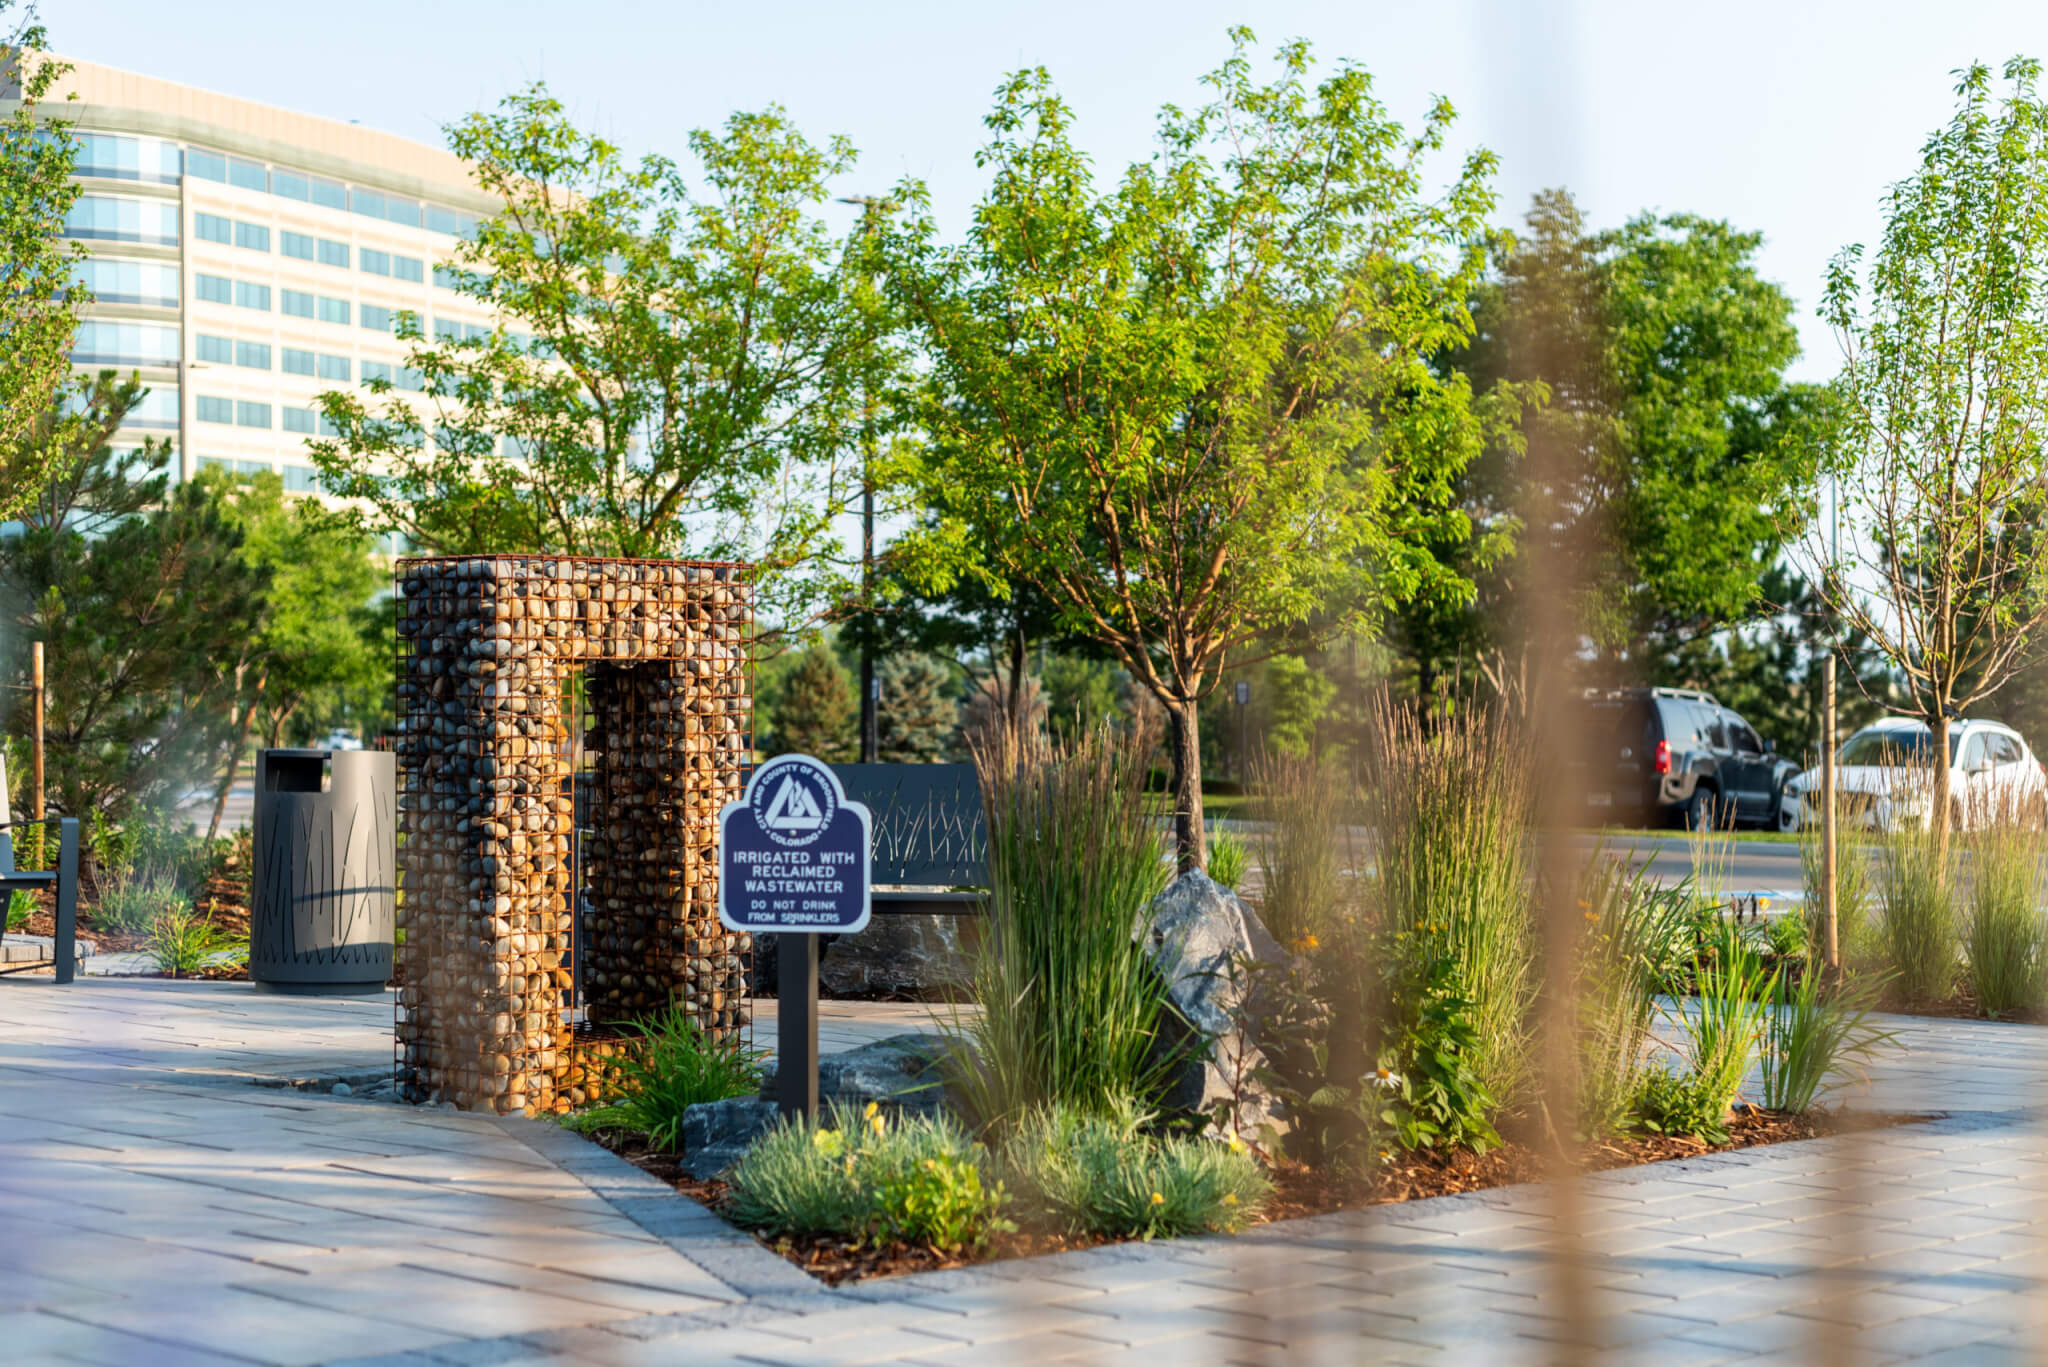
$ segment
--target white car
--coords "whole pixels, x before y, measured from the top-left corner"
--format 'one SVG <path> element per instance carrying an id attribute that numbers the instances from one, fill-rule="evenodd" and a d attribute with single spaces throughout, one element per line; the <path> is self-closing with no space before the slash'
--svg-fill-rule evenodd
<path id="1" fill-rule="evenodd" d="M 1886 831 L 1929 824 L 1933 785 L 1928 763 L 1932 746 L 1929 728 L 1916 718 L 1887 718 L 1851 734 L 1836 756 L 1836 789 L 1848 824 Z M 1951 828 L 1973 830 L 2006 814 L 2038 827 L 2048 815 L 2048 774 L 2020 735 L 2000 722 L 1961 719 L 1948 727 Z M 1822 772 L 1817 766 L 1801 773 L 1787 785 L 1787 797 L 1800 800 L 1799 823 L 1818 820 Z"/>
<path id="2" fill-rule="evenodd" d="M 355 751 L 364 748 L 361 739 L 353 733 L 346 730 L 338 729 L 330 732 L 321 742 L 318 748 L 334 751 Z"/>

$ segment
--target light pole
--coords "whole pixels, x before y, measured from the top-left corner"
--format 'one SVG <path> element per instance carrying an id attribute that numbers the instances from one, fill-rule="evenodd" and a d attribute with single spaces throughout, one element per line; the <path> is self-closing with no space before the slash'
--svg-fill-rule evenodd
<path id="1" fill-rule="evenodd" d="M 874 493 L 870 469 L 874 452 L 873 389 L 864 386 L 862 425 L 862 568 L 861 572 L 862 604 L 870 616 L 862 633 L 860 664 L 860 762 L 877 763 L 879 746 L 878 700 L 879 684 L 875 674 L 872 573 L 874 546 Z M 862 233 L 871 234 L 877 225 L 877 214 L 893 211 L 897 206 L 893 200 L 863 195 L 841 197 L 838 202 L 862 207 Z"/>

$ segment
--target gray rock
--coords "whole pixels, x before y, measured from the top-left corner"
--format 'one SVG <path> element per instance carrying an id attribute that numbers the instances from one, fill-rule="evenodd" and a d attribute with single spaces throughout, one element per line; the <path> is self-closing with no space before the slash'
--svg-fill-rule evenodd
<path id="1" fill-rule="evenodd" d="M 685 1109 L 681 1133 L 683 1153 L 680 1167 L 698 1181 L 713 1179 L 735 1164 L 753 1142 L 776 1123 L 777 1109 L 773 1101 L 745 1096 L 696 1105 Z"/>
<path id="2" fill-rule="evenodd" d="M 337 1082 L 329 1089 L 333 1095 L 346 1097 L 352 1095 L 352 1089 L 347 1082 Z"/>
<path id="3" fill-rule="evenodd" d="M 819 974 L 821 995 L 854 1000 L 962 1000 L 971 994 L 971 974 L 961 935 L 973 930 L 964 924 L 973 918 L 932 914 L 875 916 L 867 927 L 855 934 L 837 937 L 822 953 Z"/>
<path id="4" fill-rule="evenodd" d="M 1151 903 L 1142 932 L 1150 961 L 1167 986 L 1169 999 L 1196 1035 L 1169 1041 L 1183 1056 L 1165 1100 L 1172 1109 L 1223 1117 L 1214 1126 L 1220 1132 L 1257 1140 L 1265 1129 L 1284 1132 L 1286 1126 L 1274 1100 L 1251 1076 L 1265 1062 L 1257 1044 L 1258 1016 L 1243 962 L 1281 964 L 1284 951 L 1235 895 L 1199 870 L 1182 874 Z"/>

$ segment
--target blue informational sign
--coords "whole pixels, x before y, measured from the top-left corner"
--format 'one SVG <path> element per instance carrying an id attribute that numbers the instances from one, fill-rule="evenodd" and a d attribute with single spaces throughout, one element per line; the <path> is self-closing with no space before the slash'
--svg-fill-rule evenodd
<path id="1" fill-rule="evenodd" d="M 720 816 L 721 869 L 718 912 L 723 925 L 735 931 L 832 934 L 856 932 L 867 925 L 870 915 L 871 814 L 865 805 L 848 801 L 837 777 L 825 763 L 806 755 L 783 755 L 756 768 L 741 800 L 725 807 Z"/>

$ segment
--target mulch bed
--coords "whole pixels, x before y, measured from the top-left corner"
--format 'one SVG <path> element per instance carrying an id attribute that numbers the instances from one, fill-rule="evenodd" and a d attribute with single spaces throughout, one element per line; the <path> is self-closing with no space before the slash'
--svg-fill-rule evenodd
<path id="1" fill-rule="evenodd" d="M 1481 1156 L 1467 1151 L 1404 1153 L 1368 1183 L 1347 1183 L 1299 1163 L 1284 1163 L 1274 1171 L 1275 1193 L 1256 1222 L 1263 1223 L 1545 1180 L 1554 1175 L 1554 1161 L 1529 1144 L 1511 1141 Z M 1020 1232 L 995 1236 L 982 1252 L 943 1254 L 929 1247 L 900 1244 L 873 1246 L 836 1236 L 811 1235 L 760 1240 L 764 1245 L 828 1285 L 1086 1248 L 1115 1240 Z M 1600 1171 L 1924 1121 L 1935 1116 L 1918 1114 L 1776 1113 L 1745 1107 L 1729 1121 L 1729 1143 L 1715 1146 L 1697 1138 L 1644 1135 L 1619 1136 L 1584 1146 L 1576 1157 L 1580 1171 Z M 729 1200 L 728 1183 L 693 1179 L 679 1168 L 677 1155 L 649 1150 L 639 1134 L 600 1130 L 589 1137 L 711 1210 L 724 1212 Z"/>
<path id="2" fill-rule="evenodd" d="M 1912 1001 L 1900 999 L 1887 999 L 1881 1003 L 1880 1009 L 1893 1013 L 1937 1018 L 1985 1021 L 1993 1019 L 1985 1014 L 1974 992 L 1965 983 L 1947 998 L 1931 1001 Z M 2023 1010 L 1996 1017 L 1997 1022 L 2036 1025 L 2048 1024 L 2048 1010 Z"/>
<path id="3" fill-rule="evenodd" d="M 224 934 L 246 939 L 250 929 L 246 879 L 242 871 L 230 868 L 211 878 L 195 903 L 202 915 L 211 907 L 211 920 Z M 92 924 L 99 890 L 89 873 L 81 879 L 76 940 L 92 946 L 97 954 L 144 951 L 149 943 L 149 935 L 102 930 Z M 48 887 L 31 890 L 37 906 L 17 933 L 48 937 L 55 937 L 54 891 Z M 174 976 L 183 978 L 222 981 L 248 980 L 246 967 L 236 966 Z M 165 976 L 157 973 L 133 976 Z"/>

